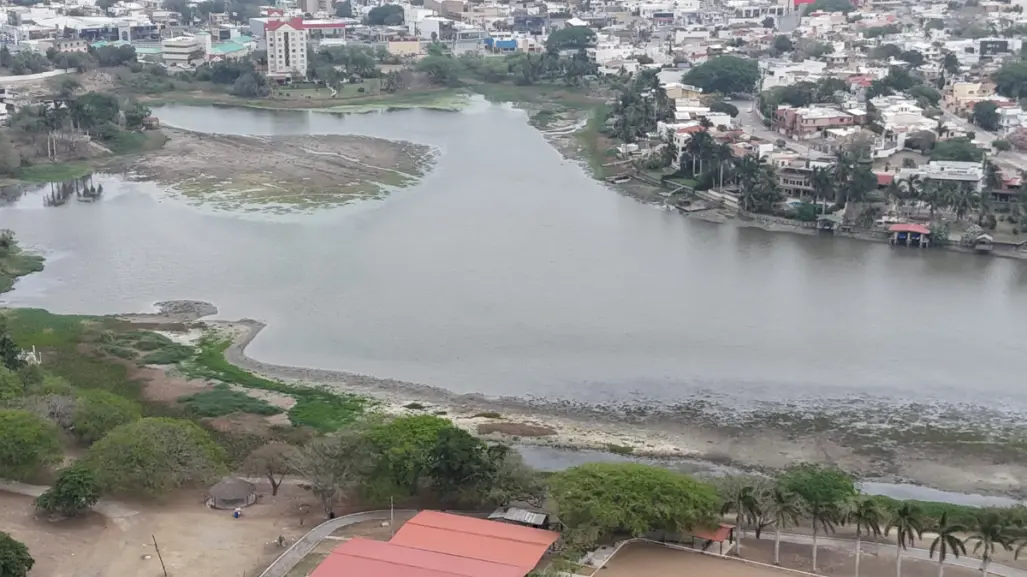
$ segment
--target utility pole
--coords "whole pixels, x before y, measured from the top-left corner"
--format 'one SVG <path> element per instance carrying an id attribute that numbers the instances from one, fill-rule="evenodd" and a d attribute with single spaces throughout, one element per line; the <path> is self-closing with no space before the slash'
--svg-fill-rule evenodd
<path id="1" fill-rule="evenodd" d="M 163 574 L 164 572 L 164 577 L 168 577 L 168 574 L 160 552 L 159 547 L 153 534 L 150 535 L 153 541 L 158 558 L 162 566 Z"/>

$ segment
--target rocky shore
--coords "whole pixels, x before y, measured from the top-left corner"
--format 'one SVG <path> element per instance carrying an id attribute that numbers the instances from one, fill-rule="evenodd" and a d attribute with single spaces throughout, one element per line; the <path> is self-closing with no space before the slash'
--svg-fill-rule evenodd
<path id="1" fill-rule="evenodd" d="M 836 404 L 791 404 L 733 412 L 704 398 L 673 406 L 620 405 L 602 406 L 539 399 L 503 398 L 455 394 L 440 387 L 338 371 L 267 364 L 247 356 L 244 350 L 266 325 L 256 320 L 208 321 L 202 324 L 230 336 L 233 344 L 224 353 L 229 362 L 264 377 L 363 395 L 377 400 L 384 411 L 397 414 L 423 413 L 444 415 L 457 424 L 484 437 L 525 444 L 606 451 L 652 457 L 697 459 L 752 470 L 777 470 L 804 461 L 834 464 L 867 479 L 913 483 L 943 490 L 1024 497 L 1027 475 L 1022 418 L 979 407 L 908 404 L 862 398 L 855 395 Z M 212 304 L 193 301 L 173 301 L 158 304 L 159 313 L 120 317 L 140 322 L 192 322 L 217 312 Z"/>

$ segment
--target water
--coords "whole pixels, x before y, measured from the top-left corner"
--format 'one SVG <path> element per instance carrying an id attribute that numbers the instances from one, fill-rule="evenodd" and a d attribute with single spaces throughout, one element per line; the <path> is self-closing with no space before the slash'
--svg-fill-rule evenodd
<path id="1" fill-rule="evenodd" d="M 4 299 L 13 306 L 42 306 L 57 312 L 102 313 L 147 310 L 154 301 L 198 298 L 218 304 L 223 318 L 255 317 L 270 324 L 247 351 L 264 362 L 349 370 L 442 386 L 455 391 L 599 402 L 675 402 L 700 397 L 737 407 L 754 400 L 803 403 L 818 399 L 870 398 L 979 403 L 1009 410 L 1027 408 L 1027 391 L 1020 387 L 1023 328 L 1027 319 L 1027 269 L 1015 261 L 942 252 L 893 249 L 883 244 L 798 236 L 698 222 L 624 198 L 587 177 L 576 163 L 565 160 L 512 108 L 479 103 L 466 113 L 416 111 L 344 116 L 317 113 L 167 106 L 156 112 L 165 123 L 191 129 L 250 134 L 351 133 L 412 140 L 440 148 L 439 164 L 420 184 L 379 202 L 308 216 L 215 213 L 175 203 L 156 186 L 98 176 L 106 192 L 102 201 L 44 208 L 40 195 L 28 195 L 0 211 L 0 224 L 49 254 L 46 272 L 23 280 Z"/>

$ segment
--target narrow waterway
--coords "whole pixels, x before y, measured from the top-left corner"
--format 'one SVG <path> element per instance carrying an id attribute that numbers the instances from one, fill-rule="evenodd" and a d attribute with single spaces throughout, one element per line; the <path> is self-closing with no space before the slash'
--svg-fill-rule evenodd
<path id="1" fill-rule="evenodd" d="M 673 403 L 701 399 L 737 409 L 759 401 L 795 406 L 818 401 L 845 405 L 856 399 L 980 404 L 1003 410 L 1027 409 L 1027 389 L 1022 388 L 1022 334 L 1027 322 L 1027 268 L 1017 261 L 903 249 L 843 239 L 804 237 L 693 221 L 616 194 L 564 159 L 513 108 L 478 103 L 465 113 L 411 111 L 343 116 L 312 112 L 284 112 L 175 106 L 156 111 L 163 123 L 193 130 L 260 135 L 350 133 L 405 139 L 438 147 L 439 165 L 419 185 L 397 192 L 385 201 L 311 215 L 274 216 L 258 212 L 220 213 L 182 205 L 154 185 L 126 182 L 116 176 L 96 177 L 106 190 L 102 201 L 45 208 L 40 194 L 29 194 L 0 210 L 0 226 L 14 229 L 22 241 L 48 252 L 47 271 L 23 280 L 4 299 L 8 305 L 45 307 L 58 312 L 103 313 L 143 310 L 164 299 L 199 299 L 216 303 L 224 318 L 254 317 L 269 324 L 247 351 L 251 356 L 272 363 L 348 370 L 497 396 L 530 396 L 590 403 Z"/>

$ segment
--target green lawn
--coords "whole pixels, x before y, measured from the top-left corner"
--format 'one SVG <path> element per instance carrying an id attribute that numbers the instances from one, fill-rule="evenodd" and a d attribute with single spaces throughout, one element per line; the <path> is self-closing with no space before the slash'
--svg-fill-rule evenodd
<path id="1" fill-rule="evenodd" d="M 45 183 L 66 181 L 87 176 L 93 172 L 93 168 L 88 163 L 80 162 L 70 162 L 68 163 L 43 163 L 22 167 L 17 176 L 20 180 L 31 182 Z"/>

